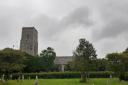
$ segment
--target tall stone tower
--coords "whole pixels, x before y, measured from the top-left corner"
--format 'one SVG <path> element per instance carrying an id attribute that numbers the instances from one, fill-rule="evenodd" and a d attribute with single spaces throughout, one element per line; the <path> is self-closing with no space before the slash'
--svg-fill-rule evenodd
<path id="1" fill-rule="evenodd" d="M 23 27 L 22 30 L 22 35 L 20 43 L 20 50 L 25 52 L 29 54 L 34 56 L 38 54 L 38 31 L 33 27 Z"/>

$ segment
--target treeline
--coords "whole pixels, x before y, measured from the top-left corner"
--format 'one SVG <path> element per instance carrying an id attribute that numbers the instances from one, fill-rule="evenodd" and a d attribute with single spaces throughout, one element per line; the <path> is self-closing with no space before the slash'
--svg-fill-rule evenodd
<path id="1" fill-rule="evenodd" d="M 0 73 L 6 74 L 17 73 L 24 73 L 39 72 L 43 72 L 56 71 L 58 70 L 56 65 L 54 64 L 54 60 L 56 56 L 56 53 L 55 53 L 53 48 L 49 47 L 48 48 L 44 50 L 39 54 L 41 55 L 33 56 L 32 56 L 24 52 L 22 52 L 19 50 L 15 50 L 10 48 L 6 48 L 0 51 Z"/>
<path id="2" fill-rule="evenodd" d="M 78 45 L 73 53 L 74 58 L 70 65 L 71 68 L 75 68 L 73 69 L 81 72 L 81 82 L 87 82 L 87 76 L 88 76 L 90 71 L 113 71 L 118 76 L 120 80 L 127 80 L 127 77 L 125 76 L 127 71 L 128 71 L 128 50 L 127 48 L 124 52 L 118 53 L 113 53 L 107 54 L 105 58 L 103 59 L 97 59 L 97 56 L 96 51 L 92 44 L 88 41 L 85 39 L 83 38 L 79 40 L 79 44 Z"/>
<path id="3" fill-rule="evenodd" d="M 117 71 L 115 72 L 123 70 L 121 71 L 128 71 L 128 48 L 122 52 L 118 53 L 117 52 L 115 53 L 110 53 L 105 56 L 105 58 L 97 58 L 96 60 L 92 60 L 92 62 L 90 62 L 91 66 L 90 68 L 89 66 L 89 70 L 92 71 Z M 70 71 L 77 71 L 77 70 L 74 65 L 74 68 L 73 66 L 74 64 L 72 63 L 74 62 L 70 62 L 66 65 L 65 70 Z"/>
<path id="4" fill-rule="evenodd" d="M 89 72 L 109 71 L 111 71 L 118 75 L 119 78 L 124 78 L 125 74 L 128 70 L 128 48 L 122 52 L 120 53 L 111 53 L 106 55 L 105 58 L 98 59 L 97 56 L 96 51 L 92 44 L 88 41 L 87 40 L 82 38 L 82 39 L 79 40 L 79 43 L 73 53 L 73 61 L 69 62 L 65 67 L 65 71 L 74 72 L 80 72 L 81 74 L 82 81 L 84 80 L 86 81 L 85 77 L 89 75 Z M 54 61 L 56 57 L 56 53 L 53 48 L 49 47 L 48 48 L 43 50 L 40 54 L 36 56 L 32 56 L 24 52 L 22 52 L 19 50 L 15 50 L 10 48 L 6 48 L 2 50 L 0 50 L 0 73 L 3 74 L 21 73 L 29 73 L 46 72 L 58 72 L 60 67 L 59 65 L 55 65 Z"/>

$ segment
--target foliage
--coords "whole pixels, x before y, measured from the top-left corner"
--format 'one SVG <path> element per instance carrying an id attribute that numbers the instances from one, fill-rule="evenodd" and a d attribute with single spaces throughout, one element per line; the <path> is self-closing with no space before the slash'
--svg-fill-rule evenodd
<path id="1" fill-rule="evenodd" d="M 124 52 L 123 50 L 123 53 L 128 53 L 128 48 L 126 48 Z"/>
<path id="2" fill-rule="evenodd" d="M 108 63 L 106 59 L 102 58 L 103 59 L 97 59 L 96 62 L 94 62 L 96 66 L 94 67 L 97 68 L 93 71 L 107 71 L 107 63 Z"/>
<path id="3" fill-rule="evenodd" d="M 76 69 L 81 72 L 81 81 L 84 81 L 82 82 L 86 81 L 87 73 L 86 75 L 85 72 L 88 73 L 86 72 L 90 71 L 90 67 L 94 64 L 92 64 L 92 61 L 96 60 L 96 55 L 97 57 L 96 53 L 95 49 L 94 49 L 92 44 L 90 43 L 88 43 L 90 42 L 84 39 L 80 39 L 79 41 L 79 45 L 78 46 L 74 52 L 73 54 L 74 58 L 73 64 Z"/>
<path id="4" fill-rule="evenodd" d="M 55 65 L 54 62 L 56 55 L 56 53 L 55 53 L 53 48 L 49 47 L 45 50 L 44 50 L 40 53 L 41 61 L 43 65 L 45 70 L 48 71 L 52 71 L 52 69 L 53 69 Z"/>
<path id="5" fill-rule="evenodd" d="M 25 66 L 24 61 L 26 60 L 26 56 L 27 54 L 18 50 L 10 49 L 11 48 L 6 48 L 0 51 L 0 72 L 5 73 L 20 72 L 24 69 Z"/>
<path id="6" fill-rule="evenodd" d="M 65 78 L 63 79 L 67 78 L 65 79 L 76 78 L 80 78 L 81 77 L 81 73 L 79 72 L 45 72 L 41 73 L 15 73 L 11 75 L 13 75 L 13 79 L 16 79 L 20 76 L 24 75 L 25 79 L 29 79 L 30 76 L 31 79 L 35 79 L 35 78 L 37 75 L 39 79 L 54 79 L 54 78 L 58 79 L 62 78 L 60 79 Z M 110 73 L 114 78 L 115 76 L 113 72 L 90 72 L 89 77 L 90 78 L 109 78 L 110 77 Z"/>
<path id="7" fill-rule="evenodd" d="M 41 65 L 42 66 L 40 62 L 41 60 L 37 55 L 36 57 L 32 57 L 27 60 L 25 64 L 26 64 L 26 66 L 24 70 L 24 72 L 38 72 L 42 69 Z"/>
<path id="8" fill-rule="evenodd" d="M 48 71 L 46 72 L 51 71 L 52 71 L 56 69 L 55 65 L 54 64 L 54 60 L 56 56 L 56 53 L 55 53 L 53 48 L 49 47 L 47 49 L 42 51 L 39 56 L 31 57 L 26 63 L 27 67 L 25 68 L 25 72 L 31 72 L 29 73 L 34 72 L 39 72 L 46 71 L 44 72 Z"/>
<path id="9" fill-rule="evenodd" d="M 117 76 L 118 74 L 120 81 L 122 77 L 123 78 L 125 76 L 126 72 L 128 69 L 127 70 L 128 66 L 128 53 L 124 52 L 122 53 L 112 53 L 107 55 L 106 57 L 108 61 L 109 66 L 108 64 L 110 70 L 115 72 L 116 75 L 117 73 Z"/>

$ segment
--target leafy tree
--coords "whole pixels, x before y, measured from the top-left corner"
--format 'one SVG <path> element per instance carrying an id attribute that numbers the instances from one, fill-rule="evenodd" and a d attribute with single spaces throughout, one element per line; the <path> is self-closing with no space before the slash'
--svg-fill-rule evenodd
<path id="1" fill-rule="evenodd" d="M 111 53 L 113 54 L 108 54 L 106 57 L 109 63 L 108 62 L 109 69 L 110 71 L 114 71 L 115 73 L 119 74 L 119 71 L 120 73 L 123 69 L 120 68 L 122 67 L 121 64 L 120 55 L 117 53 Z"/>
<path id="2" fill-rule="evenodd" d="M 56 68 L 54 64 L 54 60 L 56 56 L 56 53 L 55 53 L 53 48 L 49 47 L 47 49 L 42 51 L 39 56 L 31 57 L 26 63 L 27 67 L 26 65 L 25 71 L 28 72 L 35 72 L 48 71 L 46 72 L 51 71 L 54 69 L 55 71 Z"/>
<path id="3" fill-rule="evenodd" d="M 123 50 L 123 53 L 128 53 L 128 48 L 126 48 L 124 52 Z"/>
<path id="4" fill-rule="evenodd" d="M 41 59 L 42 58 L 41 62 L 42 62 L 45 70 L 48 71 L 50 71 L 54 68 L 55 64 L 54 66 L 54 62 L 56 55 L 56 53 L 55 53 L 53 48 L 49 47 L 45 50 L 43 50 L 40 54 Z"/>
<path id="5" fill-rule="evenodd" d="M 10 48 L 6 48 L 0 51 L 0 72 L 4 73 L 8 74 L 6 73 L 19 72 L 23 71 L 23 70 L 25 66 L 24 61 L 26 58 L 26 53 L 20 52 L 22 51 L 12 49 Z"/>
<path id="6" fill-rule="evenodd" d="M 36 56 L 35 57 L 32 57 L 27 60 L 26 60 L 25 65 L 27 66 L 25 67 L 24 72 L 30 72 L 31 73 L 31 72 L 38 72 L 42 70 L 42 67 L 41 66 L 44 66 L 40 64 L 40 60 L 41 60 L 40 57 Z M 41 66 L 40 65 L 41 65 Z"/>
<path id="7" fill-rule="evenodd" d="M 81 82 L 86 82 L 87 80 L 87 75 L 90 70 L 90 68 L 92 64 L 91 63 L 92 61 L 97 59 L 96 51 L 91 43 L 88 43 L 90 42 L 84 39 L 80 39 L 79 42 L 79 44 L 75 51 L 73 53 L 74 59 L 73 64 L 76 69 L 77 70 L 81 72 Z"/>
<path id="8" fill-rule="evenodd" d="M 125 53 L 110 53 L 112 54 L 108 54 L 106 57 L 108 60 L 109 61 L 109 65 L 108 65 L 111 71 L 114 71 L 117 76 L 118 74 L 118 76 L 120 79 L 120 81 L 122 77 L 124 77 L 128 67 L 128 55 Z"/>
<path id="9" fill-rule="evenodd" d="M 93 62 L 95 63 L 96 67 L 96 70 L 94 71 L 106 71 L 107 69 L 107 60 L 103 58 L 104 59 L 97 59 L 96 62 L 97 63 Z"/>

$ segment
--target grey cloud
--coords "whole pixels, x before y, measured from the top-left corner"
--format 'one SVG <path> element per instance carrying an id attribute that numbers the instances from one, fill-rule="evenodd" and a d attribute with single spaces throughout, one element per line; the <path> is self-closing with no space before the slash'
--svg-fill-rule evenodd
<path id="1" fill-rule="evenodd" d="M 114 37 L 112 38 L 116 37 L 125 32 L 128 32 L 128 20 L 126 21 L 122 19 L 116 19 L 111 22 L 107 24 L 106 25 L 105 27 L 101 32 L 98 37 L 99 39 L 108 38 Z"/>
<path id="2" fill-rule="evenodd" d="M 104 25 L 100 31 L 95 29 L 93 32 L 93 35 L 97 35 L 95 36 L 96 40 L 101 40 L 107 38 L 113 38 L 117 37 L 123 33 L 128 32 L 128 15 L 127 17 L 128 13 L 128 8 L 127 8 L 128 6 L 126 5 L 127 1 L 123 0 L 122 2 L 118 1 L 117 2 L 113 0 L 112 2 L 110 1 L 109 0 L 109 4 L 105 4 L 105 6 L 102 6 L 101 10 L 100 8 L 100 12 L 103 18 L 102 18 L 104 22 Z"/>
<path id="3" fill-rule="evenodd" d="M 79 25 L 87 26 L 92 25 L 92 21 L 89 19 L 90 15 L 90 12 L 88 8 L 86 7 L 81 7 L 79 8 L 78 8 L 71 13 L 62 20 L 63 24 L 64 22 L 66 26 L 74 24 L 81 26 Z"/>
<path id="4" fill-rule="evenodd" d="M 15 27 L 17 27 L 18 27 L 18 25 L 20 30 L 20 26 L 22 26 L 26 20 L 30 18 L 29 15 L 31 12 L 27 10 L 23 10 L 20 8 L 13 8 L 9 7 L 11 8 L 2 8 L 5 9 L 0 11 L 1 12 L 0 17 L 0 36 L 1 34 L 0 38 L 9 37 L 10 35 L 9 34 L 14 32 L 12 31 L 15 31 Z M 16 28 L 17 30 L 19 28 Z"/>
<path id="5" fill-rule="evenodd" d="M 76 26 L 78 27 L 83 26 L 85 28 L 89 28 L 87 27 L 93 24 L 93 22 L 88 18 L 90 17 L 89 10 L 87 7 L 82 7 L 78 8 L 73 11 L 67 15 L 65 16 L 60 20 L 52 18 L 43 14 L 42 14 L 39 16 L 34 18 L 27 22 L 31 25 L 33 25 L 38 28 L 39 28 L 40 32 L 40 36 L 41 34 L 44 38 L 51 39 L 54 37 L 58 37 L 59 34 L 65 30 L 67 30 L 71 28 L 72 26 Z"/>

